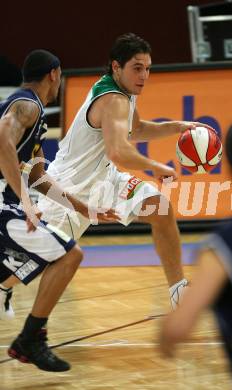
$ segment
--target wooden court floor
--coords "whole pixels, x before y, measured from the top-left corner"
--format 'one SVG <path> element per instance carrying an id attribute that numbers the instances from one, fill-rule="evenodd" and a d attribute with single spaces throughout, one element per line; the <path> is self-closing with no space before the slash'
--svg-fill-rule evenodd
<path id="1" fill-rule="evenodd" d="M 169 389 L 180 390 L 189 389 L 232 390 L 232 384 L 214 320 L 210 312 L 204 313 L 189 340 L 179 346 L 176 359 L 171 360 L 163 359 L 159 352 L 158 337 L 162 317 L 170 308 L 166 281 L 161 267 L 127 267 L 81 268 L 57 305 L 49 321 L 49 342 L 56 345 L 67 343 L 66 345 L 56 347 L 55 352 L 72 363 L 72 370 L 64 373 L 46 373 L 32 366 L 8 359 L 5 348 L 20 330 L 25 317 L 29 313 L 38 284 L 38 279 L 27 287 L 16 286 L 14 296 L 15 320 L 8 322 L 0 322 L 0 390 L 114 390 L 144 390 L 149 389 L 164 390 Z M 186 276 L 190 278 L 194 271 L 195 266 L 185 266 Z M 96 242 L 95 238 L 82 239 L 82 244 Z M 115 236 L 112 241 L 115 245 Z"/>

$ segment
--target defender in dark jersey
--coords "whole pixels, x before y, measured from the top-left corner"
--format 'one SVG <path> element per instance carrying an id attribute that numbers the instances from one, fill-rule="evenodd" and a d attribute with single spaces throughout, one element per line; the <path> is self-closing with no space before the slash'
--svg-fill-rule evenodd
<path id="1" fill-rule="evenodd" d="M 88 210 L 86 206 L 61 190 L 54 181 L 45 174 L 43 160 L 42 143 L 47 127 L 43 107 L 56 98 L 60 84 L 61 71 L 59 59 L 51 53 L 44 50 L 35 50 L 29 54 L 24 63 L 23 70 L 24 83 L 21 89 L 0 104 L 0 319 L 8 318 L 13 316 L 13 311 L 10 302 L 12 292 L 11 287 L 20 281 L 26 285 L 43 271 L 37 295 L 31 312 L 26 321 L 22 331 L 9 348 L 8 352 L 10 356 L 24 362 L 31 362 L 41 369 L 48 371 L 65 371 L 70 369 L 70 365 L 53 354 L 46 342 L 46 333 L 44 329 L 49 315 L 69 282 L 72 278 L 82 258 L 81 250 L 72 239 L 58 229 L 54 228 L 41 220 L 41 214 L 32 203 L 28 193 L 26 182 L 21 178 L 29 176 L 29 183 L 38 182 L 36 189 L 46 195 L 49 190 L 52 197 L 62 205 L 88 216 Z M 118 218 L 110 212 L 98 214 L 101 220 L 113 220 Z M 40 158 L 39 163 L 33 164 L 33 157 Z M 32 163 L 32 169 L 28 162 Z"/>
<path id="2" fill-rule="evenodd" d="M 232 310 L 231 308 L 232 296 L 232 221 L 230 217 L 225 224 L 208 239 L 198 256 L 198 260 L 199 266 L 190 288 L 184 294 L 181 304 L 175 312 L 169 314 L 165 319 L 162 327 L 161 336 L 161 348 L 166 356 L 170 356 L 174 354 L 174 347 L 177 343 L 185 340 L 188 334 L 194 325 L 202 310 L 210 304 L 216 316 L 216 317 L 226 352 L 229 360 L 230 369 L 232 373 Z M 231 167 L 231 178 L 232 176 L 232 126 L 227 133 L 225 146 L 227 158 Z"/>

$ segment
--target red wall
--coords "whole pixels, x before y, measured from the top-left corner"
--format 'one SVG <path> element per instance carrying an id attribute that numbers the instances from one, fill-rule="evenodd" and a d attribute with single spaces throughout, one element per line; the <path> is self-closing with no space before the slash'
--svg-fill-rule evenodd
<path id="1" fill-rule="evenodd" d="M 108 50 L 117 35 L 131 31 L 141 35 L 151 43 L 153 50 L 153 63 L 160 63 L 191 62 L 187 13 L 187 4 L 195 5 L 219 2 L 216 0 L 153 0 L 144 2 L 131 0 L 105 1 L 67 1 L 41 0 L 36 2 L 30 1 L 1 2 L 1 20 L 0 31 L 1 37 L 0 54 L 5 56 L 20 67 L 26 54 L 34 48 L 43 48 L 53 51 L 61 58 L 63 68 L 73 68 L 103 66 L 107 62 L 108 56 Z"/>

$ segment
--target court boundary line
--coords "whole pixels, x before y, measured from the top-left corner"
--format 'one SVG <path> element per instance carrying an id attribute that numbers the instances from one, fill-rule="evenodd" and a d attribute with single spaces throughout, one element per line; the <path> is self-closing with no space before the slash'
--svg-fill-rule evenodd
<path id="1" fill-rule="evenodd" d="M 125 347 L 152 347 L 152 348 L 160 345 L 160 343 L 130 343 L 123 341 L 124 342 L 106 343 L 101 344 L 95 343 L 86 343 L 70 344 L 66 346 L 62 346 L 65 348 L 66 347 L 70 347 L 77 348 L 75 347 L 86 348 L 90 347 L 93 348 L 99 348 L 116 347 L 120 347 L 118 348 Z M 186 346 L 198 346 L 196 347 L 203 346 L 212 346 L 223 345 L 223 342 L 212 342 L 208 341 L 210 342 L 181 342 L 181 345 Z M 9 346 L 7 345 L 0 345 L 0 349 L 2 348 L 6 348 Z"/>

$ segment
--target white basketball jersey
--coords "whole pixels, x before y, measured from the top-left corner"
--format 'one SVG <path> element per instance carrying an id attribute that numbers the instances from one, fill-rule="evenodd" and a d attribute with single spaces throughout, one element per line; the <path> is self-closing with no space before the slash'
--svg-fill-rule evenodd
<path id="1" fill-rule="evenodd" d="M 48 172 L 52 177 L 61 183 L 63 188 L 73 194 L 77 194 L 82 198 L 88 197 L 90 185 L 97 180 L 104 180 L 111 177 L 116 169 L 115 165 L 107 158 L 105 148 L 104 141 L 101 128 L 92 128 L 88 122 L 87 117 L 88 111 L 93 102 L 98 98 L 108 93 L 119 93 L 128 97 L 130 104 L 130 110 L 128 118 L 128 128 L 130 133 L 132 129 L 132 123 L 136 99 L 134 95 L 130 96 L 126 95 L 118 86 L 110 75 L 105 75 L 94 85 L 88 94 L 84 103 L 78 112 L 65 137 L 59 144 L 59 150 L 54 161 L 49 165 Z"/>

